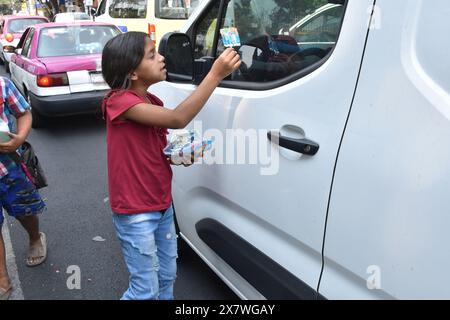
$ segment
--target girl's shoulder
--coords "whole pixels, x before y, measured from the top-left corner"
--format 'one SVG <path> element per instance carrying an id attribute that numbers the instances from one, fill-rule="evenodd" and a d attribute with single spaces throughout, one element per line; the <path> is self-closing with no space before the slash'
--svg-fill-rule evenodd
<path id="1" fill-rule="evenodd" d="M 148 92 L 147 94 L 147 98 L 149 99 L 152 104 L 160 106 L 164 106 L 164 104 L 162 100 L 155 95 Z"/>
<path id="2" fill-rule="evenodd" d="M 160 99 L 155 95 L 148 92 L 145 97 L 141 95 L 137 92 L 133 90 L 128 89 L 124 90 L 123 88 L 119 90 L 111 90 L 104 98 L 104 102 L 108 105 L 113 105 L 117 103 L 123 104 L 127 104 L 129 102 L 133 103 L 140 102 L 149 103 L 156 105 L 163 106 L 164 104 L 161 99 Z"/>
<path id="3" fill-rule="evenodd" d="M 130 90 L 111 90 L 104 98 L 102 104 L 102 111 L 104 119 L 107 119 L 107 113 L 112 121 L 118 116 L 133 106 L 143 102 L 146 102 L 144 98 L 140 96 L 137 93 Z"/>
<path id="4" fill-rule="evenodd" d="M 142 99 L 142 97 L 137 93 L 132 90 L 129 90 L 119 89 L 117 90 L 112 90 L 103 98 L 106 100 L 110 100 L 108 101 L 115 100 L 119 99 L 117 100 L 135 99 L 137 98 Z"/>

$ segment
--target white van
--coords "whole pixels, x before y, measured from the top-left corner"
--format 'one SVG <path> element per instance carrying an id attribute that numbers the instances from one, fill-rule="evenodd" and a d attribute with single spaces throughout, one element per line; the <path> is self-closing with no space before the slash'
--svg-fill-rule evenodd
<path id="1" fill-rule="evenodd" d="M 130 31 L 142 31 L 150 34 L 157 43 L 165 33 L 181 29 L 184 24 L 194 9 L 201 0 L 137 0 L 133 1 L 113 0 L 101 0 L 97 9 L 94 13 L 95 21 L 116 24 L 123 32 Z"/>
<path id="2" fill-rule="evenodd" d="M 204 157 L 202 165 L 174 168 L 173 200 L 181 236 L 218 275 L 243 299 L 450 299 L 450 257 L 447 246 L 450 241 L 450 148 L 450 42 L 442 41 L 450 32 L 448 20 L 450 1 L 435 0 L 431 3 L 420 0 L 286 0 L 283 8 L 277 0 L 208 0 L 190 18 L 183 30 L 187 35 L 173 34 L 161 40 L 160 51 L 166 58 L 170 79 L 151 88 L 152 92 L 162 98 L 167 106 L 176 106 L 193 92 L 214 58 L 224 50 L 219 29 L 227 27 L 237 27 L 241 40 L 240 52 L 244 63 L 238 71 L 223 81 L 190 127 L 214 139 L 215 148 Z M 235 143 L 244 136 L 245 149 Z M 242 155 L 246 161 L 236 161 Z"/>

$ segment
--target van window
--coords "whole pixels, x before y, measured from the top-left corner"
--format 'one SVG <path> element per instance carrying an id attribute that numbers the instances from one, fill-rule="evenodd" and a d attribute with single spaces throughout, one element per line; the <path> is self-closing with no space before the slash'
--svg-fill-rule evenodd
<path id="1" fill-rule="evenodd" d="M 324 60 L 334 47 L 338 38 L 344 15 L 345 1 L 327 0 L 228 0 L 225 12 L 220 24 L 220 29 L 225 28 L 236 27 L 239 33 L 241 46 L 235 47 L 239 52 L 243 62 L 239 70 L 231 76 L 231 80 L 253 82 L 269 82 L 285 78 L 301 71 Z M 197 58 L 204 54 L 209 54 L 208 49 L 214 46 L 205 44 L 209 29 L 205 25 L 214 28 L 214 19 L 208 14 L 200 23 L 195 36 L 196 41 L 195 52 Z M 226 49 L 219 35 L 216 57 Z"/>
<path id="2" fill-rule="evenodd" d="M 299 43 L 310 43 L 316 45 L 323 43 L 325 48 L 326 48 L 334 44 L 338 36 L 343 14 L 343 6 L 332 6 L 329 9 L 325 10 L 310 20 L 303 23 L 299 23 L 289 30 L 289 31 Z"/>
<path id="3" fill-rule="evenodd" d="M 187 19 L 190 15 L 192 11 L 198 4 L 199 0 L 155 0 L 155 17 L 163 19 Z"/>
<path id="4" fill-rule="evenodd" d="M 135 18 L 140 18 L 138 19 L 146 18 L 147 4 L 147 0 L 130 0 L 126 1 L 120 0 L 112 0 L 109 9 L 109 13 L 112 18 L 122 18 L 126 19 Z"/>

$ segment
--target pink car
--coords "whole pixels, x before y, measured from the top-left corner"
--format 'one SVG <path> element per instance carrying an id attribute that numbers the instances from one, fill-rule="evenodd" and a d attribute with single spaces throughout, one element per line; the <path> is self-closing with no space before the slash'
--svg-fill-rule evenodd
<path id="1" fill-rule="evenodd" d="M 104 95 L 109 88 L 103 78 L 101 71 L 101 57 L 103 48 L 107 41 L 121 32 L 117 27 L 111 24 L 91 22 L 79 22 L 75 23 L 50 23 L 33 25 L 27 29 L 17 45 L 16 53 L 12 57 L 10 67 L 12 80 L 28 100 L 32 108 L 34 128 L 41 127 L 45 124 L 47 117 L 91 113 L 99 110 L 101 101 Z"/>
<path id="2" fill-rule="evenodd" d="M 43 16 L 21 16 L 7 15 L 0 18 L 0 62 L 3 62 L 5 65 L 5 70 L 9 73 L 9 65 L 11 57 L 14 52 L 16 46 L 24 31 L 30 26 L 34 24 L 49 22 L 47 18 Z"/>

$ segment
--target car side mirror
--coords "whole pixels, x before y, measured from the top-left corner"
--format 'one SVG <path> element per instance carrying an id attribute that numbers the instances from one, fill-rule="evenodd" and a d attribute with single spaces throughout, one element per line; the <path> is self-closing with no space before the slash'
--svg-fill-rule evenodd
<path id="1" fill-rule="evenodd" d="M 14 51 L 15 54 L 20 55 L 21 55 L 22 51 L 22 48 L 16 48 Z"/>
<path id="2" fill-rule="evenodd" d="M 92 17 L 94 17 L 96 15 L 97 11 L 95 8 L 91 8 L 90 11 Z"/>
<path id="3" fill-rule="evenodd" d="M 165 57 L 165 61 L 167 73 L 167 81 L 173 81 L 192 82 L 193 78 L 194 63 L 193 50 L 190 37 L 183 33 L 171 32 L 164 35 L 160 42 L 158 52 Z"/>

